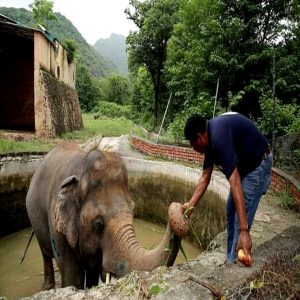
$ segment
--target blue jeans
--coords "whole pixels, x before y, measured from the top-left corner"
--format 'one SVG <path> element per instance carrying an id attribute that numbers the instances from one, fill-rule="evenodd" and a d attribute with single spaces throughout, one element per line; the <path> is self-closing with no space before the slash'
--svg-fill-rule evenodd
<path id="1" fill-rule="evenodd" d="M 254 218 L 255 214 L 261 198 L 267 191 L 270 185 L 271 181 L 271 171 L 273 159 L 272 153 L 264 158 L 259 166 L 252 172 L 246 175 L 242 180 L 242 187 L 244 194 L 246 209 L 248 225 L 250 231 Z M 239 236 L 239 224 L 235 206 L 233 198 L 230 192 L 227 201 L 226 209 L 227 221 L 227 262 L 234 262 L 236 258 L 236 248 Z"/>

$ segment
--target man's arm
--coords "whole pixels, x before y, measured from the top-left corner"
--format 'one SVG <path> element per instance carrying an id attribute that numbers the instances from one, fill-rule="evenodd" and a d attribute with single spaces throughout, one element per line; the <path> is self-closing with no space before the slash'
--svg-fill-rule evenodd
<path id="1" fill-rule="evenodd" d="M 251 254 L 252 242 L 248 229 L 248 225 L 247 218 L 246 209 L 243 190 L 242 189 L 241 180 L 236 167 L 229 178 L 230 187 L 233 198 L 235 205 L 239 223 L 240 233 L 237 248 L 238 249 L 242 248 L 244 250 L 245 254 Z"/>
<path id="2" fill-rule="evenodd" d="M 212 166 L 204 170 L 203 171 L 201 176 L 199 180 L 195 190 L 190 200 L 187 202 L 183 204 L 183 209 L 185 209 L 195 207 L 203 195 L 207 188 L 207 185 L 208 187 L 210 181 L 213 168 L 213 164 Z"/>

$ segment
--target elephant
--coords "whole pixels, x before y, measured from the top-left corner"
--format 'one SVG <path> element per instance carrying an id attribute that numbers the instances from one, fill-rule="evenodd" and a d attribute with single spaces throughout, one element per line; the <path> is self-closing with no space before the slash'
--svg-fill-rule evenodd
<path id="1" fill-rule="evenodd" d="M 141 271 L 150 271 L 161 265 L 172 266 L 180 248 L 180 237 L 174 235 L 168 222 L 163 239 L 157 247 L 151 250 L 145 249 L 137 241 L 133 225 L 133 219 L 134 203 L 129 192 L 127 171 L 124 162 L 118 154 L 111 152 L 105 152 L 98 149 L 86 152 L 76 142 L 62 142 L 49 151 L 33 174 L 26 198 L 26 207 L 29 219 L 42 253 L 44 268 L 44 278 L 43 289 L 50 289 L 55 287 L 53 258 L 56 262 L 61 276 L 61 287 L 74 286 L 80 289 L 88 288 L 98 284 L 99 278 L 103 281 L 107 272 L 117 277 L 122 276 L 134 270 Z M 170 250 L 170 243 L 174 243 Z"/>

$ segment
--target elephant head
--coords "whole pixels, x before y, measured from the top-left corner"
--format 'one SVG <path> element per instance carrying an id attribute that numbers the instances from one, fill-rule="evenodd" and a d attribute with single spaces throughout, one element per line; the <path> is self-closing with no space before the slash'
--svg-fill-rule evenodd
<path id="1" fill-rule="evenodd" d="M 99 273 L 103 275 L 107 271 L 119 277 L 133 270 L 152 270 L 157 267 L 164 264 L 168 266 L 173 264 L 179 249 L 179 238 L 173 235 L 168 224 L 164 238 L 155 249 L 147 250 L 140 246 L 135 234 L 133 223 L 133 213 L 134 205 L 128 189 L 128 175 L 122 159 L 116 153 L 107 153 L 95 150 L 86 154 L 82 161 L 78 172 L 64 179 L 59 190 L 56 204 L 54 221 L 56 231 L 64 235 L 71 249 L 77 249 L 86 264 L 99 269 Z M 175 242 L 170 252 L 167 249 L 173 237 Z"/>

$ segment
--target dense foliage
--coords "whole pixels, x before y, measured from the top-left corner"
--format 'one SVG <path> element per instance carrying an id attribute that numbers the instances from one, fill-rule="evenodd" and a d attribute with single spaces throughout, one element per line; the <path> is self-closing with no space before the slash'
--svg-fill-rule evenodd
<path id="1" fill-rule="evenodd" d="M 101 91 L 98 83 L 96 79 L 90 76 L 89 70 L 83 65 L 82 64 L 78 64 L 77 68 L 76 87 L 80 104 L 81 109 L 85 112 L 90 112 L 94 111 L 98 104 L 98 102 L 101 96 Z"/>
<path id="2" fill-rule="evenodd" d="M 132 117 L 134 122 L 141 124 L 148 129 L 153 129 L 153 103 L 152 99 L 154 99 L 154 94 L 152 82 L 150 76 L 145 67 L 140 67 L 132 77 L 133 77 L 132 105 Z"/>
<path id="3" fill-rule="evenodd" d="M 102 95 L 101 100 L 112 102 L 122 105 L 125 105 L 130 103 L 131 99 L 131 86 L 130 82 L 128 78 L 122 75 L 115 73 L 110 74 L 106 79 L 101 81 Z"/>
<path id="4" fill-rule="evenodd" d="M 133 106 L 141 109 L 141 117 L 150 106 L 146 104 L 144 111 L 139 103 L 149 103 L 148 99 L 154 99 L 157 107 L 166 100 L 162 95 L 158 95 L 153 79 L 152 89 L 145 90 L 145 80 L 153 77 L 150 66 L 160 65 L 158 74 L 167 88 L 166 92 L 173 95 L 167 121 L 171 133 L 180 140 L 186 118 L 192 113 L 198 112 L 209 118 L 229 110 L 237 111 L 253 119 L 267 136 L 271 136 L 274 127 L 277 136 L 289 132 L 299 132 L 300 79 L 299 49 L 300 35 L 299 21 L 300 1 L 275 0 L 271 1 L 191 0 L 179 0 L 174 6 L 171 14 L 167 1 L 159 0 L 133 1 L 129 4 L 134 7 L 134 13 L 127 13 L 128 17 L 133 20 L 141 31 L 128 36 L 130 69 L 134 85 Z M 170 33 L 162 39 L 168 43 L 163 56 L 156 54 L 154 58 L 151 54 L 161 49 L 153 37 L 159 37 L 157 31 Z M 139 66 L 144 68 L 142 73 L 131 66 Z M 164 112 L 154 109 L 154 114 Z"/>
<path id="5" fill-rule="evenodd" d="M 131 106 L 129 105 L 120 105 L 116 103 L 112 102 L 101 101 L 98 106 L 94 116 L 95 119 L 103 119 L 108 118 L 112 119 L 119 118 L 124 118 L 130 120 L 131 118 Z"/>
<path id="6" fill-rule="evenodd" d="M 207 117 L 212 117 L 217 82 L 219 78 L 218 100 L 221 110 L 236 110 L 255 120 L 263 115 L 259 103 L 272 99 L 273 76 L 272 71 L 274 53 L 282 53 L 287 46 L 288 42 L 293 40 L 297 37 L 293 34 L 294 27 L 289 24 L 297 25 L 293 15 L 293 1 L 244 1 L 240 2 L 226 1 L 213 1 L 193 0 L 191 1 L 182 1 L 181 14 L 181 21 L 177 24 L 169 46 L 169 54 L 167 63 L 169 75 L 169 86 L 174 92 L 176 96 L 176 102 L 182 110 L 190 107 L 205 106 L 209 102 L 207 110 L 201 112 Z M 281 90 L 283 86 L 278 82 L 287 80 L 278 76 L 285 76 L 278 68 L 281 64 L 282 56 L 277 55 L 276 65 L 277 69 L 277 95 L 282 94 Z M 291 104 L 294 100 L 292 96 L 281 100 L 285 104 Z M 296 84 L 297 78 L 292 78 L 291 84 Z M 299 68 L 297 62 L 292 68 Z M 284 26 L 283 20 L 288 23 Z"/>
<path id="7" fill-rule="evenodd" d="M 75 41 L 71 39 L 66 39 L 63 44 L 64 47 L 67 51 L 67 59 L 69 64 L 73 62 L 75 62 L 76 58 L 76 52 L 78 51 L 77 46 Z"/>
<path id="8" fill-rule="evenodd" d="M 139 32 L 133 32 L 128 36 L 127 41 L 129 52 L 129 67 L 132 72 L 139 75 L 138 69 L 142 67 L 146 68 L 150 76 L 152 82 L 154 94 L 153 105 L 153 125 L 154 129 L 158 125 L 159 102 L 163 98 L 162 94 L 166 85 L 163 77 L 164 63 L 166 59 L 167 49 L 167 43 L 172 34 L 174 25 L 177 21 L 177 13 L 179 6 L 179 0 L 146 0 L 142 2 L 135 0 L 130 0 L 130 4 L 133 8 L 132 10 L 128 9 L 125 11 L 129 19 L 132 20 L 139 29 Z"/>
<path id="9" fill-rule="evenodd" d="M 53 8 L 54 4 L 52 1 L 46 0 L 34 0 L 32 4 L 29 5 L 32 11 L 32 15 L 36 23 L 41 25 L 47 28 L 48 26 L 48 21 L 53 20 L 57 20 L 57 19 L 53 12 Z"/>

